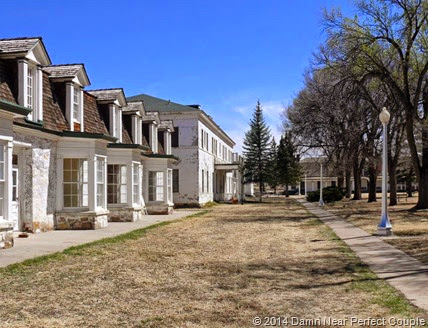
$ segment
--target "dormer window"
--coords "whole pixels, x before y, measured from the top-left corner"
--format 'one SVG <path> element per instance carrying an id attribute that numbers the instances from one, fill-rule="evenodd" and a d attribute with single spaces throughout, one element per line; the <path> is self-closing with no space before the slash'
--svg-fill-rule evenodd
<path id="1" fill-rule="evenodd" d="M 43 121 L 43 96 L 42 81 L 43 81 L 41 68 L 37 66 L 33 63 L 28 60 L 24 59 L 18 59 L 18 86 L 19 84 L 18 93 L 18 100 L 19 104 L 25 107 L 32 109 L 32 111 L 27 118 L 35 122 Z"/>
<path id="2" fill-rule="evenodd" d="M 80 100 L 79 102 L 80 96 L 80 90 L 75 86 L 73 89 L 73 117 L 74 121 L 80 122 Z"/>
<path id="3" fill-rule="evenodd" d="M 27 107 L 33 109 L 34 107 L 33 103 L 34 99 L 34 78 L 33 69 L 29 67 L 27 69 Z"/>
<path id="4" fill-rule="evenodd" d="M 80 85 L 70 82 L 66 82 L 66 117 L 70 124 L 70 131 L 77 131 L 84 132 L 83 119 L 83 91 Z"/>

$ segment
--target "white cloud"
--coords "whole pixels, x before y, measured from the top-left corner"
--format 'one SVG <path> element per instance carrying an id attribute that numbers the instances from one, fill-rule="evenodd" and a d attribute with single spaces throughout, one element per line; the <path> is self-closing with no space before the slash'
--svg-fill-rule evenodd
<path id="1" fill-rule="evenodd" d="M 236 142 L 235 151 L 242 154 L 242 147 L 245 133 L 249 128 L 248 124 L 252 116 L 256 104 L 248 104 L 246 105 L 241 105 L 233 107 L 232 111 L 239 114 L 240 117 L 239 122 L 234 124 L 233 128 L 225 128 L 225 130 L 232 139 Z M 261 103 L 266 123 L 270 128 L 272 136 L 274 137 L 277 143 L 278 143 L 281 136 L 282 113 L 285 107 L 285 102 L 281 101 L 269 101 L 264 103 Z"/>

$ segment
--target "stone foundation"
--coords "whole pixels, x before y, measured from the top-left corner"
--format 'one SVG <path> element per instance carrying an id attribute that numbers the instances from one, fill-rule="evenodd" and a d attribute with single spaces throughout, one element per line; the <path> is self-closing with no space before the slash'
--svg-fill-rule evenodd
<path id="1" fill-rule="evenodd" d="M 92 230 L 99 229 L 107 227 L 108 223 L 108 211 L 104 211 L 102 212 L 90 212 L 70 213 L 66 212 L 56 213 L 56 230 Z"/>
<path id="2" fill-rule="evenodd" d="M 151 215 L 163 215 L 172 214 L 174 209 L 174 207 L 173 205 L 163 204 L 146 204 L 148 214 Z"/>
<path id="3" fill-rule="evenodd" d="M 0 224 L 0 249 L 4 249 L 13 247 L 14 245 L 13 230 L 13 224 L 8 222 L 3 222 L 1 223 Z"/>
<path id="4" fill-rule="evenodd" d="M 50 231 L 55 229 L 55 227 L 53 223 L 52 224 L 48 223 L 40 222 L 33 222 L 29 223 L 25 222 L 24 221 L 22 230 L 25 232 L 33 233 L 37 233 Z"/>
<path id="5" fill-rule="evenodd" d="M 109 206 L 108 211 L 109 209 L 108 220 L 110 222 L 133 222 L 141 219 L 143 215 L 142 209 L 140 208 L 120 208 L 114 207 L 110 208 Z"/>

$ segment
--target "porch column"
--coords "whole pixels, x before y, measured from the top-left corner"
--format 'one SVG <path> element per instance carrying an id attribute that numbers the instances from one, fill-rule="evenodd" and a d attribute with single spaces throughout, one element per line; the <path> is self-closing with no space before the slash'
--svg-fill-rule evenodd
<path id="1" fill-rule="evenodd" d="M 12 206 L 11 208 L 12 197 L 11 199 L 12 193 L 12 161 L 13 145 L 12 141 L 8 141 L 5 148 L 5 170 L 4 193 L 4 220 L 11 220 L 11 212 Z"/>
<path id="2" fill-rule="evenodd" d="M 96 165 L 96 160 L 95 156 L 90 156 L 88 159 L 88 201 L 89 211 L 95 211 L 96 209 Z"/>
<path id="3" fill-rule="evenodd" d="M 132 162 L 128 162 L 126 166 L 127 172 L 126 171 L 127 179 L 127 205 L 130 207 L 134 206 L 133 205 L 133 164 Z"/>

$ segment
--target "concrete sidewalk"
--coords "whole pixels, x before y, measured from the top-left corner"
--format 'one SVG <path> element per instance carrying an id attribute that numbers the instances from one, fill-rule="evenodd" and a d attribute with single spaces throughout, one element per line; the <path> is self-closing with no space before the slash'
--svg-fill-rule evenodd
<path id="1" fill-rule="evenodd" d="M 349 223 L 337 216 L 319 207 L 318 203 L 310 203 L 300 198 L 299 202 L 334 231 L 339 238 L 343 240 L 374 273 L 380 278 L 384 279 L 403 294 L 410 301 L 415 305 L 420 308 L 428 311 L 428 266 L 411 257 L 403 252 L 384 242 L 382 238 L 370 235 L 361 229 Z"/>
<path id="2" fill-rule="evenodd" d="M 155 224 L 160 222 L 176 220 L 200 211 L 201 210 L 176 210 L 173 214 L 167 215 L 151 215 L 145 216 L 142 220 L 134 222 L 110 222 L 106 228 L 97 230 L 58 230 L 37 234 L 30 234 L 28 238 L 14 238 L 15 243 L 14 247 L 8 249 L 0 250 L 0 267 L 5 267 L 11 264 L 21 262 L 28 259 L 61 251 L 72 246 L 90 242 L 104 238 L 112 237 Z"/>

